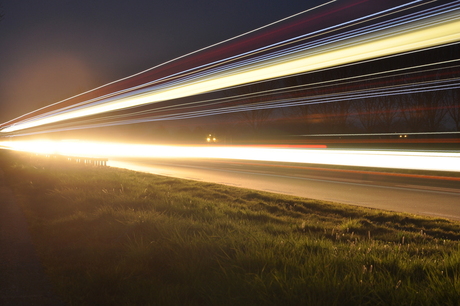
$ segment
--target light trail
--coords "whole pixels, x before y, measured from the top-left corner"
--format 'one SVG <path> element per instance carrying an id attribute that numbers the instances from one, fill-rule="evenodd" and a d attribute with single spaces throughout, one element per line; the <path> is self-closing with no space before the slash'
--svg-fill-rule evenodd
<path id="1" fill-rule="evenodd" d="M 194 118 L 206 116 L 246 111 L 270 109 L 276 109 L 282 107 L 295 107 L 307 105 L 312 105 L 328 103 L 338 103 L 342 101 L 349 101 L 373 98 L 438 91 L 460 88 L 459 78 L 453 78 L 440 80 L 372 88 L 320 94 L 313 94 L 306 97 L 302 96 L 294 98 L 272 98 L 269 96 L 261 102 L 255 103 L 249 103 L 233 106 L 231 105 L 245 97 L 259 98 L 263 97 L 263 92 L 247 94 L 248 95 L 230 96 L 224 98 L 205 101 L 201 101 L 183 104 L 178 104 L 137 112 L 131 112 L 129 115 L 123 114 L 83 120 L 79 121 L 78 127 L 74 127 L 72 123 L 68 124 L 64 123 L 51 129 L 46 130 L 47 132 L 60 131 L 75 129 L 84 129 L 115 125 L 139 123 L 149 121 L 173 120 Z M 38 134 L 42 132 L 26 132 L 17 136 Z M 198 110 L 192 110 L 194 108 L 204 107 L 196 104 L 205 104 L 206 109 Z M 279 94 L 289 93 L 289 88 L 284 88 Z M 209 108 L 215 104 L 220 104 L 219 108 Z M 356 133 L 355 135 L 372 135 L 370 134 Z M 406 131 L 401 134 L 409 134 Z M 340 86 L 337 83 L 335 87 Z M 355 115 L 360 113 L 351 113 Z"/>
<path id="2" fill-rule="evenodd" d="M 176 146 L 133 144 L 69 141 L 36 141 L 18 141 L 0 142 L 2 147 L 12 150 L 44 154 L 56 154 L 66 156 L 93 157 L 137 157 L 160 158 L 187 158 L 224 159 L 279 162 L 294 163 L 301 163 L 366 167 L 404 169 L 438 171 L 460 172 L 460 152 L 439 152 L 403 151 L 340 150 L 308 149 L 277 146 L 276 147 L 262 146 L 253 147 L 249 146 Z"/>
<path id="3" fill-rule="evenodd" d="M 320 134 L 296 135 L 297 136 L 319 137 L 345 137 L 366 136 L 390 136 L 411 135 L 447 135 L 460 134 L 460 132 L 410 132 L 408 133 L 362 133 L 358 134 L 356 133 L 352 134 L 346 133 L 338 134 L 340 133 Z"/>
<path id="4" fill-rule="evenodd" d="M 16 122 L 22 118 L 28 119 L 27 116 L 32 114 L 33 118 L 39 118 L 43 116 L 39 111 L 45 111 L 44 116 L 56 113 L 53 111 L 46 111 L 51 107 L 59 105 L 89 93 L 96 93 L 98 89 L 103 89 L 109 86 L 125 81 L 129 81 L 131 78 L 140 76 L 147 72 L 154 71 L 157 69 L 163 68 L 169 64 L 174 64 L 178 61 L 187 57 L 226 43 L 236 39 L 258 31 L 294 17 L 316 9 L 323 6 L 330 4 L 337 0 L 333 0 L 328 2 L 282 19 L 272 23 L 223 41 L 181 56 L 135 74 L 107 84 L 86 92 L 39 109 L 2 124 L 0 126 L 5 125 Z M 109 94 L 68 106 L 62 107 L 58 109 L 58 112 L 69 108 L 82 106 L 121 94 L 136 90 L 162 81 L 166 81 L 194 71 L 195 70 L 211 66 L 220 62 L 229 60 L 226 57 L 226 59 L 196 67 L 173 74 L 163 78 L 157 79 L 151 82 L 132 88 L 128 88 L 117 92 L 113 91 Z M 34 112 L 39 114 L 37 116 L 33 116 Z M 238 56 L 233 57 L 238 59 Z"/>
<path id="5" fill-rule="evenodd" d="M 345 35 L 339 39 L 327 40 L 323 43 L 319 42 L 311 47 L 302 46 L 287 50 L 276 51 L 275 56 L 268 55 L 214 68 L 168 82 L 149 88 L 145 88 L 103 99 L 85 102 L 79 105 L 24 120 L 6 127 L 0 132 L 9 133 L 25 129 L 82 117 L 93 115 L 191 96 L 246 84 L 344 65 L 397 54 L 434 47 L 460 41 L 460 11 L 455 6 L 451 9 L 445 5 L 444 11 L 437 11 L 433 14 L 422 19 L 418 17 L 411 20 L 383 27 L 378 30 L 359 32 Z M 280 103 L 260 105 L 261 109 L 279 107 Z M 239 109 L 232 109 L 232 111 L 255 109 L 254 106 L 244 106 Z M 175 117 L 187 117 L 187 114 L 176 114 Z M 351 22 L 362 22 L 363 18 L 359 18 Z M 217 110 L 209 110 L 208 114 L 215 114 Z M 366 18 L 375 18 L 376 14 L 371 14 Z M 292 106 L 292 104 L 283 103 L 283 106 Z M 446 89 L 455 87 L 443 87 Z"/>
<path id="6" fill-rule="evenodd" d="M 178 61 L 187 57 L 207 50 L 247 35 L 261 30 L 277 24 L 297 16 L 301 15 L 332 3 L 336 2 L 338 0 L 332 0 L 312 8 L 307 9 L 303 11 L 271 23 L 258 28 L 225 40 L 198 50 L 186 54 L 175 58 L 158 65 L 132 75 L 109 83 L 90 90 L 88 91 L 49 105 L 28 113 L 6 122 L 0 125 L 7 125 L 10 123 L 14 123 L 22 118 L 27 118 L 27 115 L 32 115 L 41 111 L 45 111 L 45 114 L 54 113 L 46 111 L 51 107 L 56 106 L 91 93 L 97 93 L 97 91 L 130 79 L 163 67 Z M 132 88 L 129 88 L 115 92 L 114 91 L 109 94 L 99 97 L 90 101 L 85 101 L 68 106 L 58 108 L 61 110 L 68 109 L 77 106 L 82 106 L 89 103 L 100 100 L 100 99 L 113 96 L 124 93 L 156 83 L 158 80 Z M 180 75 L 185 72 L 192 71 L 198 67 L 194 67 L 193 69 L 188 70 L 175 74 Z M 201 68 L 211 64 L 208 64 L 197 68 Z"/>

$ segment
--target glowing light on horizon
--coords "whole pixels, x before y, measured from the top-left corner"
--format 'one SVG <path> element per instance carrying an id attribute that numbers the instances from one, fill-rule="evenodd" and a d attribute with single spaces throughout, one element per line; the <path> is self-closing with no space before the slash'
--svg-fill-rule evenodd
<path id="1" fill-rule="evenodd" d="M 317 164 L 385 168 L 443 171 L 460 172 L 460 152 L 436 152 L 375 150 L 347 150 L 287 148 L 280 147 L 260 146 L 256 147 L 246 146 L 179 146 L 109 143 L 104 143 L 73 141 L 37 141 L 18 141 L 0 142 L 0 146 L 12 150 L 43 154 L 53 154 L 77 157 L 96 157 L 111 158 L 122 157 L 145 158 L 191 158 L 243 160 Z"/>
<path id="2" fill-rule="evenodd" d="M 251 83 L 293 75 L 367 60 L 451 43 L 460 41 L 460 12 L 459 9 L 441 13 L 426 18 L 386 28 L 371 32 L 321 44 L 314 47 L 286 52 L 280 52 L 277 56 L 263 57 L 256 60 L 248 60 L 241 64 L 213 69 L 207 72 L 203 72 L 150 89 L 123 94 L 124 96 L 111 97 L 89 105 L 49 114 L 8 126 L 0 131 L 6 133 L 82 117 L 164 101 L 186 97 Z M 277 107 L 276 105 L 264 105 L 268 108 Z"/>

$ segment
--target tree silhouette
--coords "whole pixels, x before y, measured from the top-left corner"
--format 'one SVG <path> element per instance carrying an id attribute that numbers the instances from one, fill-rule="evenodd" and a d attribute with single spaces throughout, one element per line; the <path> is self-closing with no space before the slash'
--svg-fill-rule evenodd
<path id="1" fill-rule="evenodd" d="M 353 107 L 357 112 L 357 116 L 359 121 L 363 127 L 366 132 L 389 132 L 392 128 L 393 124 L 395 123 L 398 110 L 397 103 L 393 99 L 386 97 L 373 97 L 375 98 L 357 100 L 353 102 Z"/>
<path id="2" fill-rule="evenodd" d="M 382 105 L 378 99 L 362 99 L 353 101 L 353 105 L 357 112 L 358 118 L 361 124 L 366 132 L 377 132 L 379 129 L 381 120 L 380 115 L 382 111 L 383 113 Z"/>
<path id="3" fill-rule="evenodd" d="M 454 124 L 454 127 L 455 131 L 460 131 L 460 108 L 459 104 L 460 100 L 460 92 L 459 88 L 454 90 L 450 90 L 446 92 L 447 99 L 448 103 L 448 114 L 452 120 Z"/>
<path id="4" fill-rule="evenodd" d="M 273 111 L 273 109 L 260 109 L 256 110 L 251 110 L 238 113 L 237 114 L 237 118 L 244 124 L 250 127 L 250 131 L 254 133 L 256 133 L 260 131 L 261 127 L 269 122 L 270 122 L 271 118 L 270 117 Z"/>
<path id="5" fill-rule="evenodd" d="M 331 133 L 346 132 L 350 127 L 348 123 L 349 115 L 349 111 L 351 107 L 351 101 L 339 101 L 341 102 L 336 102 L 322 103 L 313 105 L 314 108 L 317 114 L 321 114 L 324 120 L 325 132 L 327 133 Z"/>
<path id="6" fill-rule="evenodd" d="M 432 91 L 421 93 L 412 93 L 401 96 L 400 102 L 401 118 L 406 125 L 410 132 L 431 132 L 438 131 L 443 128 L 443 122 L 448 110 L 446 103 L 444 92 L 439 90 L 432 90 Z M 422 79 L 418 82 L 427 82 L 427 84 L 434 81 L 442 80 L 440 70 L 435 75 L 425 79 Z M 406 81 L 406 84 L 410 84 L 411 81 Z M 411 76 L 408 75 L 405 77 L 409 78 Z"/>

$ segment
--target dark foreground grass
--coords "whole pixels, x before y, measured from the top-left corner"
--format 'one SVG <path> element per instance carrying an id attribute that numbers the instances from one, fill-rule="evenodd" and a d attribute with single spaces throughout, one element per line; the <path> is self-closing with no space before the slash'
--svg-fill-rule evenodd
<path id="1" fill-rule="evenodd" d="M 214 184 L 196 182 L 109 168 L 88 168 L 54 163 L 44 160 L 33 160 L 0 150 L 1 165 L 27 216 L 32 234 L 47 271 L 65 300 L 71 305 L 458 305 L 460 298 L 460 223 L 451 221 L 368 209 L 253 191 Z"/>

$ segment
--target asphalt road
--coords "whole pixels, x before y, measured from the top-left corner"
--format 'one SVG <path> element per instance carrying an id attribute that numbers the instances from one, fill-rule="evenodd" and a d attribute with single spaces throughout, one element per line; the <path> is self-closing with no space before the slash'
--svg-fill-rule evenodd
<path id="1" fill-rule="evenodd" d="M 460 179 L 442 179 L 409 175 L 398 175 L 369 172 L 310 167 L 302 164 L 276 163 L 229 160 L 179 159 L 125 159 L 117 158 L 109 161 L 109 166 L 187 179 L 217 183 L 252 189 L 349 204 L 401 212 L 460 220 Z"/>

